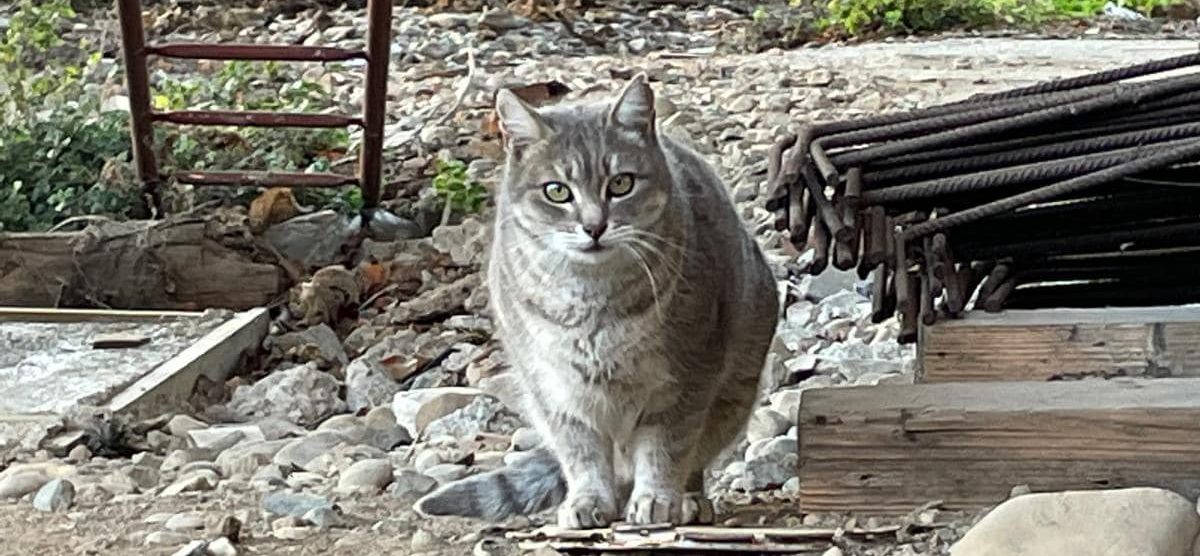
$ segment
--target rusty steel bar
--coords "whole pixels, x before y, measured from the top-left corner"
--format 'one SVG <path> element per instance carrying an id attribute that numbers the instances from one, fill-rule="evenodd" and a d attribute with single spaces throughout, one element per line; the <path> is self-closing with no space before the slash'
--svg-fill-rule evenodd
<path id="1" fill-rule="evenodd" d="M 866 182 L 876 187 L 895 182 L 961 174 L 1017 165 L 1141 146 L 1200 136 L 1200 123 L 1189 123 L 1175 126 L 1132 131 L 1051 144 L 941 161 L 897 167 L 867 173 L 862 177 Z"/>
<path id="2" fill-rule="evenodd" d="M 1019 207 L 1061 197 L 1069 193 L 1080 191 L 1142 172 L 1200 158 L 1200 141 L 1194 141 L 1187 144 L 1139 158 L 1130 162 L 1018 194 L 909 227 L 903 233 L 904 239 L 909 240 L 1013 210 Z"/>
<path id="3" fill-rule="evenodd" d="M 1074 77 L 1057 79 L 1028 86 L 999 92 L 971 96 L 971 102 L 980 102 L 1011 98 L 1035 94 L 1041 94 L 1083 87 L 1095 86 L 1182 68 L 1200 64 L 1200 54 L 1189 54 L 1148 62 Z"/>
<path id="4" fill-rule="evenodd" d="M 974 192 L 1014 185 L 1043 183 L 1050 180 L 1057 180 L 1099 171 L 1135 161 L 1156 150 L 1177 147 L 1195 143 L 1196 137 L 1165 142 L 1161 144 L 1132 147 L 1099 153 L 1082 155 L 1003 168 L 880 188 L 863 192 L 863 202 L 869 204 L 883 204 L 931 198 L 958 193 Z"/>
<path id="5" fill-rule="evenodd" d="M 329 173 L 320 173 L 231 171 L 189 171 L 176 173 L 174 177 L 178 182 L 199 186 L 283 187 L 308 188 L 330 188 L 357 185 L 358 181 L 355 177 Z"/>
<path id="6" fill-rule="evenodd" d="M 181 59 L 261 61 L 334 62 L 368 58 L 364 51 L 320 46 L 282 45 L 238 44 L 169 43 L 151 45 L 146 49 L 146 53 L 160 56 Z"/>
<path id="7" fill-rule="evenodd" d="M 149 218 L 162 213 L 163 207 L 159 187 L 162 183 L 154 153 L 154 138 L 145 45 L 145 37 L 139 0 L 117 0 L 117 7 L 121 30 L 127 92 L 129 98 L 132 147 L 135 168 L 142 188 L 143 213 L 138 217 Z"/>
<path id="8" fill-rule="evenodd" d="M 363 125 L 360 117 L 335 114 L 268 112 L 216 111 L 173 111 L 152 114 L 153 120 L 184 125 L 214 126 L 223 125 L 246 127 L 290 127 L 313 128 L 340 128 Z"/>
<path id="9" fill-rule="evenodd" d="M 849 153 L 845 156 L 844 163 L 851 166 L 862 165 L 876 159 L 906 154 L 972 140 L 1010 131 L 1025 130 L 1042 125 L 1047 125 L 1079 118 L 1086 115 L 1132 106 L 1200 88 L 1200 75 L 1188 75 L 1165 79 L 1145 87 L 1132 87 L 1118 86 L 1108 93 L 1077 102 L 1061 104 L 1027 113 L 927 134 L 914 139 L 885 143 Z"/>
<path id="10" fill-rule="evenodd" d="M 368 209 L 378 206 L 382 193 L 382 156 L 388 80 L 388 71 L 391 43 L 392 0 L 368 0 L 367 63 L 365 83 L 366 90 L 363 101 L 364 126 L 360 157 L 359 181 L 363 191 L 364 207 Z"/>

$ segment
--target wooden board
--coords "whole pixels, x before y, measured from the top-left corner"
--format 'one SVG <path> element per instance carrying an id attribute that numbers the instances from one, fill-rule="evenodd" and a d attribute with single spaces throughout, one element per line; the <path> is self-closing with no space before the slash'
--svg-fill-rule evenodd
<path id="1" fill-rule="evenodd" d="M 0 307 L 0 322 L 14 321 L 25 322 L 41 322 L 45 323 L 62 322 L 128 321 L 155 321 L 163 319 L 190 318 L 200 317 L 203 313 L 199 312 L 119 310 L 83 309 L 63 309 L 8 307 Z"/>
<path id="2" fill-rule="evenodd" d="M 1005 500 L 1014 486 L 1027 485 L 1034 491 L 1144 486 L 1169 488 L 1194 499 L 1200 492 L 1200 380 L 1167 378 L 1032 382 L 897 385 L 805 390 L 799 410 L 799 451 L 800 507 L 804 512 L 843 511 L 883 514 L 905 513 L 929 501 L 942 500 L 946 509 L 977 510 Z"/>
<path id="3" fill-rule="evenodd" d="M 151 222 L 102 223 L 80 232 L 0 234 L 0 305 L 23 307 L 87 307 L 186 310 L 221 308 L 240 310 L 266 305 L 280 296 L 289 287 L 287 274 L 281 266 L 273 263 L 271 255 L 260 252 L 254 239 L 243 228 L 229 227 L 215 221 L 194 218 Z"/>
<path id="4" fill-rule="evenodd" d="M 918 382 L 1038 381 L 1100 376 L 1200 377 L 1200 305 L 1152 308 L 1065 309 L 1010 311 L 998 314 L 971 312 L 964 319 L 945 321 L 923 329 L 918 348 Z"/>
<path id="5" fill-rule="evenodd" d="M 215 382 L 222 382 L 241 361 L 243 354 L 259 349 L 268 332 L 270 321 L 267 309 L 258 308 L 237 314 L 179 354 L 163 363 L 146 375 L 113 397 L 107 406 L 115 412 L 138 417 L 150 417 L 172 408 L 184 407 L 199 377 L 203 375 Z"/>

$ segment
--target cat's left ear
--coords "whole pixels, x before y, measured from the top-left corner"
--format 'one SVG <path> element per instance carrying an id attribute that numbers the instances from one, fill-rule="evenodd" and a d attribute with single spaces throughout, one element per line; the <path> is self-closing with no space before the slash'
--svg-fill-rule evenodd
<path id="1" fill-rule="evenodd" d="M 636 74 L 622 91 L 612 108 L 609 115 L 609 122 L 612 126 L 639 132 L 653 136 L 655 121 L 654 94 L 649 84 L 645 72 Z"/>

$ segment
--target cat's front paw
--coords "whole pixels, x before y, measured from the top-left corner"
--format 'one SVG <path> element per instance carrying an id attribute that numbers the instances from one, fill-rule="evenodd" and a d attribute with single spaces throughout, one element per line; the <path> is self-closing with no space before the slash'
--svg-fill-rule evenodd
<path id="1" fill-rule="evenodd" d="M 681 523 L 683 497 L 681 493 L 670 489 L 635 489 L 627 505 L 625 521 L 631 524 L 643 525 L 669 523 L 676 524 Z"/>
<path id="2" fill-rule="evenodd" d="M 567 529 L 586 529 L 606 527 L 616 520 L 617 511 L 615 503 L 609 498 L 593 493 L 584 493 L 576 495 L 570 495 L 560 506 L 558 512 L 558 523 L 560 527 Z"/>

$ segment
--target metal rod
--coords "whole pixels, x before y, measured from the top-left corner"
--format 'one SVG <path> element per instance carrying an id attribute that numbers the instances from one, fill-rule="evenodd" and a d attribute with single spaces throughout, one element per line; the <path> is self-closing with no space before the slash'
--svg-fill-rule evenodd
<path id="1" fill-rule="evenodd" d="M 151 107 L 141 7 L 139 0 L 117 0 L 117 7 L 120 24 L 127 91 L 129 97 L 131 134 L 134 163 L 142 189 L 142 214 L 135 215 L 142 218 L 149 218 L 161 213 L 163 209 L 160 188 L 161 182 L 154 153 L 154 136 L 151 118 Z"/>
<path id="2" fill-rule="evenodd" d="M 904 232 L 905 239 L 913 239 L 1012 210 L 1018 207 L 1049 200 L 1074 192 L 1083 190 L 1149 170 L 1200 158 L 1200 140 L 1188 144 L 1143 157 L 1128 163 L 1081 176 L 1002 199 L 909 227 Z"/>
<path id="3" fill-rule="evenodd" d="M 360 117 L 332 114 L 318 114 L 271 112 L 207 111 L 174 111 L 152 114 L 153 120 L 185 125 L 211 126 L 222 125 L 252 127 L 291 127 L 314 128 L 340 128 L 363 125 Z"/>
<path id="4" fill-rule="evenodd" d="M 151 44 L 147 49 L 147 53 L 166 57 L 182 59 L 266 61 L 324 62 L 333 62 L 368 58 L 364 51 L 319 46 L 283 45 L 178 43 Z"/>
<path id="5" fill-rule="evenodd" d="M 382 191 L 382 157 L 384 126 L 387 99 L 388 71 L 391 43 L 392 0 L 368 0 L 367 58 L 365 92 L 363 103 L 364 130 L 360 156 L 359 181 L 363 193 L 364 209 L 372 209 L 380 203 Z"/>
<path id="6" fill-rule="evenodd" d="M 327 188 L 357 185 L 359 181 L 354 177 L 335 174 L 323 173 L 224 171 L 192 171 L 175 173 L 176 181 L 197 186 L 224 186 L 269 187 Z"/>

